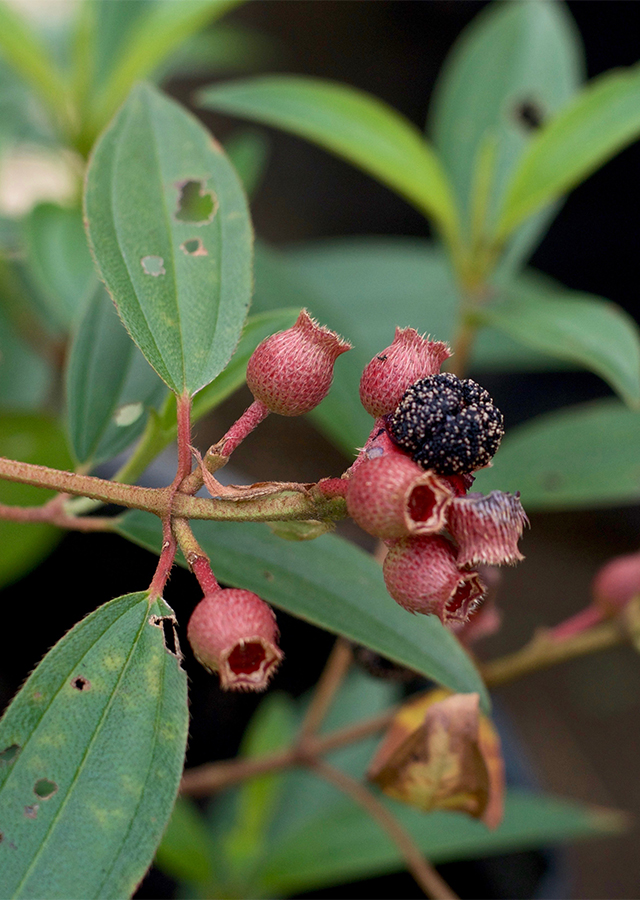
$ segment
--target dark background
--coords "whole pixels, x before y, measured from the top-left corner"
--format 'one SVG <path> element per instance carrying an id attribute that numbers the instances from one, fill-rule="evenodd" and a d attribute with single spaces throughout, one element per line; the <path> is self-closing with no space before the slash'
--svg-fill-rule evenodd
<path id="1" fill-rule="evenodd" d="M 621 649 L 532 676 L 495 692 L 496 705 L 507 720 L 531 774 L 542 787 L 575 799 L 640 813 L 640 727 L 640 661 L 631 649 Z M 274 69 L 334 78 L 380 96 L 422 127 L 435 77 L 456 36 L 485 4 L 463 0 L 353 2 L 349 0 L 257 0 L 232 15 L 276 38 L 284 61 Z M 355 169 L 303 141 L 269 130 L 272 152 L 265 180 L 254 201 L 256 233 L 275 244 L 350 234 L 429 235 L 428 225 L 408 204 Z M 534 514 L 523 544 L 526 562 L 505 573 L 499 601 L 504 613 L 504 629 L 479 648 L 485 658 L 515 649 L 527 640 L 536 626 L 554 624 L 586 604 L 593 575 L 607 558 L 639 548 L 640 509 L 627 507 L 577 513 Z M 6 703 L 44 652 L 83 614 L 116 595 L 145 587 L 154 571 L 155 559 L 117 538 L 69 535 L 38 571 L 3 593 L 5 643 L 0 660 L 0 702 Z M 572 194 L 531 262 L 569 287 L 606 296 L 638 317 L 638 245 L 640 237 L 640 144 L 623 152 Z M 551 861 L 560 878 L 538 885 L 536 896 L 633 898 L 640 896 L 638 833 L 635 828 L 625 836 L 577 845 Z M 342 471 L 345 460 L 303 421 L 270 418 L 237 454 L 236 465 L 251 479 L 314 479 Z M 193 720 L 188 764 L 232 755 L 256 698 L 222 694 L 188 655 Z M 635 2 L 569 2 L 585 42 L 588 76 L 640 59 L 639 7 Z M 596 376 L 565 374 L 495 380 L 490 384 L 497 401 L 514 420 L 550 408 L 608 392 Z M 532 896 L 537 876 L 548 864 L 548 857 L 529 855 L 443 872 L 464 896 Z M 286 660 L 275 686 L 298 694 L 315 681 L 332 641 L 329 636 L 279 614 Z M 314 896 L 420 896 L 405 876 L 318 893 Z M 166 595 L 177 613 L 183 632 L 198 595 L 193 579 L 183 571 L 174 573 Z M 197 442 L 203 450 L 239 414 L 249 395 L 241 392 L 198 429 Z M 208 114 L 206 120 L 223 139 L 235 125 L 228 119 Z M 144 897 L 163 897 L 168 885 L 155 878 L 142 887 Z M 180 80 L 170 87 L 184 101 L 194 85 Z"/>

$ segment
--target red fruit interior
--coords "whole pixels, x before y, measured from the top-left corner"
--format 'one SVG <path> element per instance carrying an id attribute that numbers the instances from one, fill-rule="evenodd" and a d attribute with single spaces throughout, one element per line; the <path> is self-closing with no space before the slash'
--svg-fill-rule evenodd
<path id="1" fill-rule="evenodd" d="M 255 642 L 251 642 L 243 645 L 237 645 L 231 653 L 228 659 L 228 663 L 231 669 L 236 675 L 245 674 L 250 674 L 258 670 L 264 660 L 266 655 L 262 644 Z"/>
<path id="2" fill-rule="evenodd" d="M 423 522 L 428 520 L 433 513 L 436 503 L 435 497 L 433 492 L 427 485 L 421 485 L 413 489 L 410 495 L 408 505 L 410 517 L 417 522 Z"/>
<path id="3" fill-rule="evenodd" d="M 446 607 L 447 611 L 450 615 L 454 615 L 459 612 L 466 616 L 466 606 L 474 597 L 477 592 L 474 585 L 470 580 L 459 584 L 454 593 L 448 602 Z"/>

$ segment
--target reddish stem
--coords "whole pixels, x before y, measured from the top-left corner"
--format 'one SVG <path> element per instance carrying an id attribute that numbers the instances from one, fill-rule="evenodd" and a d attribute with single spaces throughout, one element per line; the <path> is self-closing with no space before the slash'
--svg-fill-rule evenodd
<path id="1" fill-rule="evenodd" d="M 169 516 L 163 522 L 163 541 L 161 553 L 159 557 L 157 566 L 152 580 L 149 586 L 150 598 L 161 597 L 173 566 L 177 547 L 177 543 L 171 529 L 171 521 Z"/>
<path id="2" fill-rule="evenodd" d="M 206 556 L 194 556 L 187 560 L 202 589 L 204 595 L 208 595 L 214 593 L 220 589 L 219 584 L 211 568 L 209 560 Z"/>
<path id="3" fill-rule="evenodd" d="M 546 636 L 553 641 L 564 641 L 600 623 L 605 617 L 604 613 L 594 605 L 590 605 L 585 608 L 573 616 L 565 620 L 553 628 L 546 631 Z"/>
<path id="4" fill-rule="evenodd" d="M 211 568 L 209 558 L 199 544 L 194 535 L 187 519 L 177 516 L 173 521 L 173 532 L 189 567 L 196 577 L 205 595 L 215 593 L 220 587 Z"/>
<path id="5" fill-rule="evenodd" d="M 240 417 L 231 427 L 217 445 L 222 451 L 226 457 L 229 457 L 241 442 L 266 418 L 270 411 L 260 400 L 254 400 L 253 402 Z"/>

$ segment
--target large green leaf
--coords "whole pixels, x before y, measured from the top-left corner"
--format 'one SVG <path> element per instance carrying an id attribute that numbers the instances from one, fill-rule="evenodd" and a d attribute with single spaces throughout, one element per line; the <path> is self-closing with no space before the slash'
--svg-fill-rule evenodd
<path id="1" fill-rule="evenodd" d="M 495 490 L 521 492 L 525 510 L 565 509 L 637 503 L 640 496 L 639 458 L 640 436 L 640 413 L 630 410 L 615 400 L 602 400 L 566 408 L 534 419 L 508 433 L 494 459 L 492 467 L 479 471 L 474 487 L 485 493 Z"/>
<path id="2" fill-rule="evenodd" d="M 159 2 L 133 3 L 121 1 L 117 3 L 99 3 L 98 7 L 131 7 L 131 9 L 109 9 L 102 13 L 102 18 L 107 16 L 110 27 L 107 34 L 111 51 L 110 57 L 103 51 L 100 55 L 98 90 L 92 105 L 88 134 L 95 135 L 105 125 L 125 98 L 134 83 L 149 76 L 177 47 L 194 33 L 238 4 L 239 0 L 181 0 L 177 2 Z M 102 44 L 102 36 L 98 33 L 98 44 Z"/>
<path id="3" fill-rule="evenodd" d="M 62 469 L 69 469 L 72 465 L 62 431 L 52 419 L 34 414 L 5 414 L 0 417 L 0 456 L 31 463 L 43 464 Z M 59 539 L 60 531 L 48 524 L 15 522 L 0 518 L 0 585 L 16 581 L 48 555 Z M 0 484 L 0 503 L 15 506 L 38 506 L 55 496 L 52 492 L 3 480 Z"/>
<path id="4" fill-rule="evenodd" d="M 25 343 L 15 330 L 0 304 L 0 402 L 2 409 L 32 409 L 41 407 L 47 395 L 51 381 L 50 367 L 46 360 Z"/>
<path id="5" fill-rule="evenodd" d="M 495 142 L 491 190 L 492 208 L 501 196 L 510 174 L 535 133 L 535 129 L 522 118 L 522 110 L 529 108 L 543 121 L 562 107 L 576 90 L 581 80 L 582 66 L 580 38 L 572 19 L 563 4 L 546 0 L 533 3 L 491 3 L 474 19 L 459 38 L 440 72 L 430 109 L 429 128 L 443 163 L 451 178 L 460 207 L 468 212 L 477 163 L 484 142 L 489 138 Z"/>
<path id="6" fill-rule="evenodd" d="M 443 251 L 427 241 L 405 238 L 348 238 L 306 244 L 280 254 L 260 243 L 256 247 L 256 284 L 253 309 L 260 310 L 291 303 L 307 306 L 318 319 L 349 339 L 355 346 L 336 363 L 334 382 L 329 395 L 311 415 L 323 432 L 349 455 L 365 441 L 373 422 L 359 402 L 359 382 L 363 370 L 372 357 L 391 343 L 396 326 L 411 326 L 437 340 L 449 341 L 453 338 L 458 299 L 449 264 Z M 479 335 L 472 357 L 473 370 L 548 368 L 550 358 L 537 354 L 498 331 L 487 327 Z"/>
<path id="7" fill-rule="evenodd" d="M 200 544 L 210 557 L 213 569 L 222 583 L 251 590 L 283 610 L 322 628 L 345 636 L 458 692 L 479 692 L 487 704 L 487 694 L 481 679 L 471 660 L 452 634 L 434 616 L 413 616 L 400 608 L 386 592 L 380 567 L 371 556 L 344 539 L 329 534 L 308 542 L 286 542 L 273 535 L 267 526 L 255 523 L 198 522 L 193 523 L 194 532 Z M 157 552 L 161 546 L 161 532 L 156 517 L 133 510 L 123 515 L 117 522 L 118 533 Z"/>
<path id="8" fill-rule="evenodd" d="M 640 135 L 640 68 L 636 66 L 625 70 L 614 70 L 594 79 L 562 110 L 540 129 L 522 157 L 510 181 L 496 227 L 496 238 L 500 241 L 506 239 L 517 225 L 530 215 L 570 190 Z"/>
<path id="9" fill-rule="evenodd" d="M 618 813 L 519 790 L 510 790 L 506 797 L 504 822 L 492 832 L 482 823 L 459 813 L 436 812 L 425 814 L 415 809 L 383 800 L 400 822 L 409 832 L 430 861 L 437 863 L 534 848 L 551 844 L 619 832 L 625 825 Z M 312 889 L 373 876 L 401 869 L 405 866 L 397 847 L 381 829 L 363 810 L 339 795 L 334 787 L 324 784 L 324 790 L 335 801 L 323 814 L 311 817 L 303 824 L 297 819 L 288 834 L 279 833 L 277 842 L 272 844 L 262 878 L 262 890 L 269 896 L 285 896 Z"/>
<path id="10" fill-rule="evenodd" d="M 48 303 L 58 323 L 66 328 L 76 320 L 97 281 L 95 270 L 88 247 L 80 210 L 65 208 L 52 203 L 36 205 L 26 220 L 27 259 L 30 271 L 43 297 Z"/>
<path id="11" fill-rule="evenodd" d="M 406 198 L 422 212 L 433 218 L 445 235 L 454 240 L 458 230 L 457 216 L 448 180 L 434 151 L 411 122 L 378 99 L 347 85 L 310 77 L 268 76 L 211 86 L 199 92 L 198 103 L 204 107 L 248 118 L 281 128 L 312 141 L 351 162 Z"/>
<path id="12" fill-rule="evenodd" d="M 130 895 L 146 871 L 167 822 L 177 792 L 187 736 L 186 676 L 177 657 L 165 643 L 165 626 L 171 633 L 173 613 L 160 598 L 150 603 L 148 592 L 123 596 L 104 605 L 78 624 L 50 651 L 22 688 L 0 723 L 0 747 L 4 754 L 0 769 L 0 813 L 3 835 L 0 850 L 3 894 L 17 898 L 119 898 Z"/>
<path id="13" fill-rule="evenodd" d="M 85 203 L 90 240 L 101 274 L 130 333 L 150 363 L 171 389 L 178 393 L 195 393 L 224 369 L 238 341 L 251 296 L 251 226 L 246 201 L 236 173 L 210 134 L 183 108 L 146 84 L 136 87 L 97 146 L 89 166 Z"/>
<path id="14" fill-rule="evenodd" d="M 119 454 L 138 437 L 144 428 L 150 408 L 158 408 L 167 390 L 126 332 L 103 285 L 99 285 L 90 301 L 74 339 L 69 357 L 67 373 L 67 401 L 70 439 L 78 463 L 96 465 Z"/>
<path id="15" fill-rule="evenodd" d="M 193 802 L 183 797 L 179 797 L 175 805 L 168 825 L 156 853 L 155 864 L 164 872 L 174 878 L 194 884 L 201 884 L 210 889 L 214 880 L 214 871 L 213 860 L 216 854 L 216 848 L 213 840 L 207 829 L 204 819 Z"/>
<path id="16" fill-rule="evenodd" d="M 538 287 L 533 280 L 528 283 L 521 279 L 501 288 L 495 303 L 478 308 L 477 314 L 481 321 L 501 331 L 530 348 L 579 365 L 594 372 L 607 381 L 628 404 L 636 406 L 640 405 L 640 344 L 638 328 L 634 320 L 615 304 L 591 295 L 561 290 L 554 292 L 546 282 Z"/>

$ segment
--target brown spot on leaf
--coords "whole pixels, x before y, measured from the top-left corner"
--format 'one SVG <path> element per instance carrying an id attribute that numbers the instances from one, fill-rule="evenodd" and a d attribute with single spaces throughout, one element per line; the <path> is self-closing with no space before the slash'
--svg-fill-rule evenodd
<path id="1" fill-rule="evenodd" d="M 263 575 L 265 579 L 266 580 L 270 582 L 274 580 L 274 574 L 268 571 L 263 571 Z"/>
<path id="2" fill-rule="evenodd" d="M 39 807 L 39 804 L 29 805 L 25 806 L 24 810 L 24 814 L 26 818 L 35 819 L 37 816 L 38 811 Z"/>
<path id="3" fill-rule="evenodd" d="M 545 114 L 539 103 L 531 99 L 524 99 L 516 104 L 513 109 L 513 114 L 516 121 L 524 131 L 529 132 L 539 129 L 544 124 Z"/>

